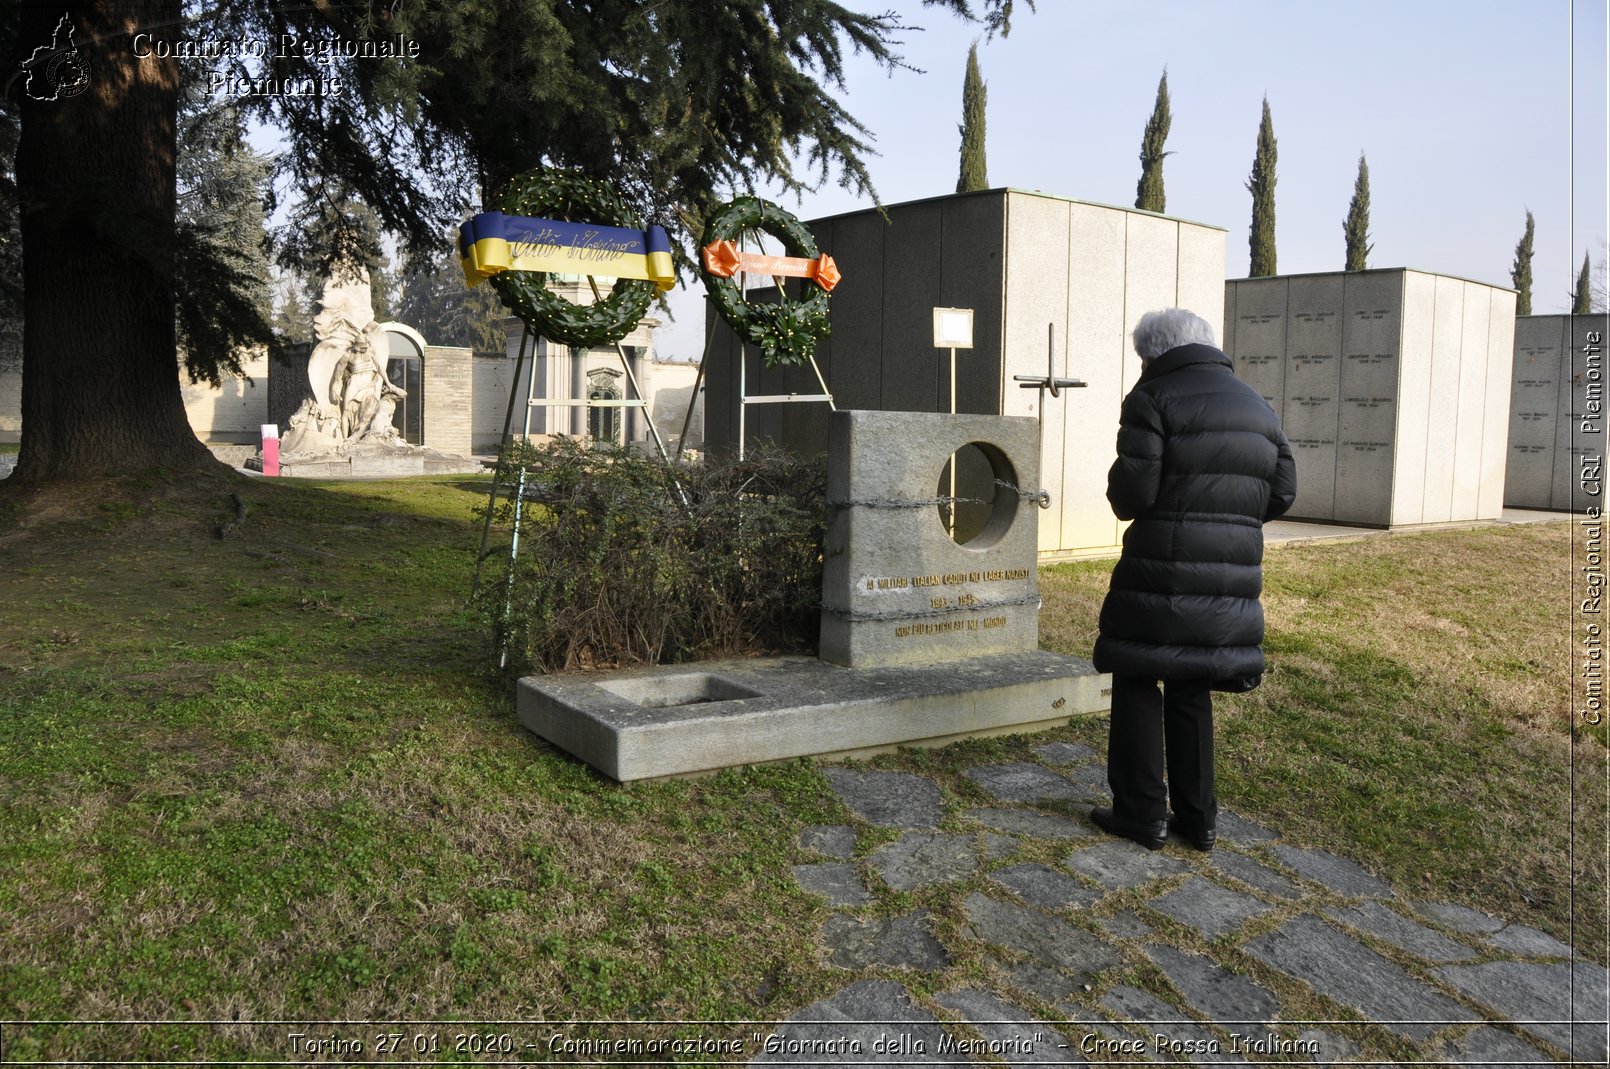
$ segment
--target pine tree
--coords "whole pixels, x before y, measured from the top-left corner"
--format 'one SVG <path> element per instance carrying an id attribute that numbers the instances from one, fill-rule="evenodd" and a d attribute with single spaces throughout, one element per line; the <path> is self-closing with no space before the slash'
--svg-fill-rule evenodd
<path id="1" fill-rule="evenodd" d="M 684 256 L 709 213 L 736 189 L 767 181 L 796 192 L 835 175 L 851 191 L 876 198 L 866 162 L 871 132 L 844 107 L 846 50 L 899 69 L 897 15 L 859 13 L 838 0 L 659 0 L 648 12 L 639 0 L 521 0 L 287 4 L 266 0 L 211 5 L 198 0 L 63 0 L 10 6 L 0 18 L 0 51 L 19 67 L 0 106 L 21 121 L 15 170 L 24 254 L 23 443 L 8 490 L 55 480 L 205 468 L 216 463 L 189 428 L 176 373 L 176 282 L 180 243 L 175 186 L 180 66 L 192 64 L 228 78 L 243 117 L 284 132 L 290 146 L 274 160 L 276 192 L 315 202 L 332 182 L 357 196 L 410 254 L 440 254 L 472 199 L 490 205 L 508 179 L 541 164 L 577 168 L 609 183 L 645 218 L 666 225 Z M 207 60 L 177 59 L 182 41 L 280 42 L 404 44 L 404 54 L 378 60 L 362 50 L 308 48 Z M 985 0 L 978 18 L 990 32 L 1007 32 L 1012 0 Z M 949 12 L 973 19 L 971 0 L 937 0 Z M 341 92 L 282 92 L 273 87 L 329 86 L 339 80 Z M 136 31 L 163 49 L 136 50 Z"/>
<path id="2" fill-rule="evenodd" d="M 496 321 L 508 315 L 492 286 L 465 287 L 461 266 L 450 255 L 434 263 L 426 263 L 411 268 L 403 274 L 397 313 L 399 320 L 416 329 L 433 345 L 467 347 L 479 352 L 504 352 L 507 344 L 503 328 Z"/>
<path id="3" fill-rule="evenodd" d="M 282 345 L 299 345 L 313 340 L 313 305 L 306 282 L 294 274 L 281 272 L 276 275 L 273 287 L 278 296 L 276 309 L 272 322 L 276 334 Z"/>
<path id="4" fill-rule="evenodd" d="M 1370 198 L 1368 169 L 1365 156 L 1361 151 L 1353 195 L 1344 223 L 1345 247 L 1345 258 L 1344 271 L 1362 271 L 1367 269 L 1367 257 L 1373 247 L 1368 239 Z"/>
<path id="5" fill-rule="evenodd" d="M 1166 154 L 1164 147 L 1171 125 L 1171 114 L 1166 67 L 1159 82 L 1153 111 L 1144 129 L 1140 157 L 1142 171 L 1137 190 L 1136 208 L 1161 213 L 1165 211 L 1163 164 Z"/>
<path id="6" fill-rule="evenodd" d="M 1532 262 L 1534 251 L 1534 235 L 1535 231 L 1533 215 L 1528 208 L 1523 236 L 1516 246 L 1511 275 L 1512 283 L 1517 293 L 1516 316 L 1528 316 L 1532 314 Z"/>
<path id="7" fill-rule="evenodd" d="M 1582 265 L 1572 296 L 1572 315 L 1590 314 L 1593 310 L 1590 254 L 1585 253 Z"/>
<path id="8" fill-rule="evenodd" d="M 1249 240 L 1250 252 L 1249 277 L 1273 276 L 1277 273 L 1274 190 L 1276 181 L 1277 143 L 1274 136 L 1269 105 L 1266 95 L 1263 100 L 1262 112 L 1252 173 L 1246 185 L 1253 198 L 1252 220 Z"/>
<path id="9" fill-rule="evenodd" d="M 208 99 L 199 66 L 182 64 L 177 163 L 176 316 L 176 341 L 189 379 L 218 385 L 224 375 L 243 375 L 240 359 L 249 346 L 269 343 L 273 338 L 264 202 L 268 192 L 270 163 L 246 144 L 244 124 L 236 107 Z"/>
<path id="10" fill-rule="evenodd" d="M 961 193 L 988 189 L 985 147 L 987 88 L 982 78 L 977 58 L 977 41 L 969 47 L 963 90 L 963 121 L 959 128 L 961 137 L 960 152 L 960 170 L 956 192 Z"/>

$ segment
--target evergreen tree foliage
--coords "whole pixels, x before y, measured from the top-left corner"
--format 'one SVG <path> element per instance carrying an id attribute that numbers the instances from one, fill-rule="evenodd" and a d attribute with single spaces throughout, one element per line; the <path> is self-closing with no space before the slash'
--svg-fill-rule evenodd
<path id="1" fill-rule="evenodd" d="M 1250 252 L 1249 277 L 1274 276 L 1277 272 L 1274 193 L 1276 180 L 1277 147 L 1268 100 L 1264 96 L 1253 169 L 1246 185 L 1253 198 L 1252 220 L 1249 240 Z"/>
<path id="2" fill-rule="evenodd" d="M 1601 256 L 1594 265 L 1591 283 L 1591 306 L 1595 311 L 1603 312 L 1610 308 L 1610 275 L 1610 248 L 1605 239 L 1600 237 Z"/>
<path id="3" fill-rule="evenodd" d="M 1373 247 L 1368 239 L 1370 199 L 1368 166 L 1364 155 L 1361 151 L 1353 194 L 1344 223 L 1345 249 L 1344 271 L 1362 271 L 1367 269 L 1367 257 Z"/>
<path id="4" fill-rule="evenodd" d="M 430 344 L 471 348 L 476 352 L 506 352 L 506 335 L 498 320 L 509 315 L 492 286 L 466 287 L 461 266 L 451 257 L 444 257 L 432 263 L 421 264 L 404 273 L 396 318 L 419 331 Z"/>
<path id="5" fill-rule="evenodd" d="M 1517 292 L 1516 316 L 1528 316 L 1532 314 L 1532 263 L 1534 251 L 1534 235 L 1535 231 L 1533 215 L 1528 208 L 1526 212 L 1526 221 L 1523 235 L 1516 247 L 1511 274 L 1512 284 Z"/>
<path id="6" fill-rule="evenodd" d="M 269 161 L 246 145 L 243 121 L 233 105 L 210 100 L 195 65 L 182 66 L 177 160 L 176 325 L 178 347 L 189 379 L 218 385 L 224 375 L 242 375 L 241 357 L 247 347 L 273 341 L 264 205 L 270 172 Z"/>
<path id="7" fill-rule="evenodd" d="M 1590 314 L 1593 310 L 1590 254 L 1585 253 L 1583 263 L 1572 294 L 1572 314 Z"/>
<path id="8" fill-rule="evenodd" d="M 281 271 L 276 273 L 273 287 L 277 296 L 275 313 L 272 322 L 273 329 L 281 344 L 296 345 L 312 341 L 313 333 L 314 301 L 306 281 L 295 274 Z"/>
<path id="9" fill-rule="evenodd" d="M 16 68 L 0 108 L 20 120 L 15 178 L 24 250 L 23 443 L 12 487 L 70 478 L 204 467 L 214 462 L 188 427 L 176 373 L 175 287 L 184 255 L 175 190 L 180 67 L 194 65 L 245 120 L 278 129 L 290 145 L 273 159 L 273 191 L 308 205 L 357 198 L 411 258 L 441 254 L 471 206 L 490 204 L 507 179 L 538 166 L 568 166 L 609 182 L 645 219 L 666 226 L 684 258 L 712 208 L 764 181 L 795 192 L 835 178 L 853 192 L 876 198 L 866 163 L 872 134 L 844 105 L 846 52 L 865 53 L 891 71 L 902 67 L 897 41 L 909 27 L 895 13 L 861 13 L 836 0 L 435 0 L 428 2 L 279 3 L 275 0 L 61 0 L 61 4 L 0 5 L 0 48 Z M 1001 34 L 1008 31 L 1014 0 L 923 0 Z M 71 47 L 45 59 L 85 79 L 59 94 L 36 50 L 56 48 L 65 16 Z M 181 42 L 198 40 L 268 45 L 204 58 L 176 58 Z M 186 321 L 189 353 L 222 353 L 200 318 Z M 138 52 L 135 33 L 173 50 Z"/>
<path id="10" fill-rule="evenodd" d="M 1164 147 L 1171 125 L 1171 114 L 1166 67 L 1158 85 L 1153 111 L 1144 129 L 1140 157 L 1142 171 L 1137 190 L 1136 208 L 1161 213 L 1165 211 L 1163 164 L 1166 154 Z"/>
<path id="11" fill-rule="evenodd" d="M 963 90 L 963 121 L 959 128 L 961 137 L 960 152 L 960 172 L 956 189 L 958 193 L 988 189 L 985 146 L 987 87 L 982 78 L 977 58 L 977 41 L 969 47 Z"/>

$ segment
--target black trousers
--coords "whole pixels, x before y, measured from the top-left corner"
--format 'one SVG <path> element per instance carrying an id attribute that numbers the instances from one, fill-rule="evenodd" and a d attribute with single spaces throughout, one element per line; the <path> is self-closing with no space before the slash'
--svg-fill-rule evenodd
<path id="1" fill-rule="evenodd" d="M 1108 780 L 1113 793 L 1115 814 L 1126 821 L 1149 822 L 1164 820 L 1170 811 L 1192 828 L 1212 827 L 1218 813 L 1214 788 L 1212 692 L 1208 681 L 1161 681 L 1142 677 L 1114 674 L 1108 756 Z M 1163 778 L 1166 752 L 1167 784 Z"/>

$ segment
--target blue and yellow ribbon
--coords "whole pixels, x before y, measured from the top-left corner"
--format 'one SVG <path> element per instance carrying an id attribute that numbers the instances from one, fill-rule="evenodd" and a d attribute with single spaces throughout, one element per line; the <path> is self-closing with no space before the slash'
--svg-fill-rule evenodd
<path id="1" fill-rule="evenodd" d="M 554 272 L 651 280 L 663 292 L 676 286 L 668 236 L 659 225 L 644 230 L 516 216 L 493 211 L 481 213 L 460 225 L 459 251 L 467 283 L 471 286 L 502 271 Z"/>

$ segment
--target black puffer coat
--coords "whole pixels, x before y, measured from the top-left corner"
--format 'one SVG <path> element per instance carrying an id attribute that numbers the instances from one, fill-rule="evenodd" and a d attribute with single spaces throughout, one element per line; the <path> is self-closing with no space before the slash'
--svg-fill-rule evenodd
<path id="1" fill-rule="evenodd" d="M 1285 513 L 1296 495 L 1294 459 L 1275 413 L 1257 392 L 1235 377 L 1230 359 L 1215 347 L 1194 344 L 1175 348 L 1150 361 L 1122 406 L 1117 459 L 1109 473 L 1108 499 L 1119 519 L 1132 519 L 1101 613 L 1094 662 L 1100 671 L 1159 679 L 1213 680 L 1233 690 L 1252 686 L 1263 670 L 1262 524 Z"/>

